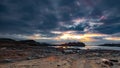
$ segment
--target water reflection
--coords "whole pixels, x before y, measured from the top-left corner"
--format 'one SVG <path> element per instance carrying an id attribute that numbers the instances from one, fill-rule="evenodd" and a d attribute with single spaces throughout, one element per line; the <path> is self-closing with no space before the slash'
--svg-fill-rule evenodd
<path id="1" fill-rule="evenodd" d="M 100 49 L 113 50 L 120 50 L 120 47 L 115 47 L 103 46 L 85 46 L 84 50 L 85 49 Z"/>
<path id="2" fill-rule="evenodd" d="M 120 50 L 120 47 L 115 47 L 103 46 L 89 46 L 81 47 L 69 46 L 65 47 L 65 46 L 60 47 L 62 46 L 53 46 L 56 48 L 75 48 L 79 49 L 77 48 L 82 49 L 99 49 L 112 50 Z"/>

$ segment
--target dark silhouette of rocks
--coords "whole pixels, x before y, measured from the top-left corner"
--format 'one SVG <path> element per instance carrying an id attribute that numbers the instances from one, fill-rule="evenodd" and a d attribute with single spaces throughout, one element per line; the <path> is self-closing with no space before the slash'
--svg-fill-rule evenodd
<path id="1" fill-rule="evenodd" d="M 81 47 L 85 47 L 85 44 L 81 42 L 68 42 L 70 43 L 60 44 L 60 46 L 76 46 Z"/>
<path id="2" fill-rule="evenodd" d="M 0 42 L 3 41 L 10 41 L 8 42 L 12 41 L 16 41 L 15 40 L 7 38 L 0 38 Z"/>
<path id="3" fill-rule="evenodd" d="M 37 42 L 33 40 L 23 40 L 17 41 L 12 39 L 6 38 L 0 38 L 0 46 L 43 46 L 41 47 L 46 46 L 56 46 L 58 45 L 49 44 L 44 42 L 44 43 Z M 60 44 L 60 46 L 77 46 L 84 47 L 86 45 L 84 43 L 80 42 L 68 42 L 70 43 Z"/>
<path id="4" fill-rule="evenodd" d="M 3 46 L 15 46 L 17 43 L 17 41 L 12 39 L 6 38 L 0 38 L 0 44 L 1 48 Z"/>
<path id="5" fill-rule="evenodd" d="M 105 46 L 116 47 L 120 47 L 120 44 L 103 44 L 98 46 Z"/>
<path id="6" fill-rule="evenodd" d="M 18 43 L 26 44 L 32 46 L 36 46 L 40 45 L 40 43 L 33 40 L 22 40 L 17 42 L 20 42 Z"/>
<path id="7" fill-rule="evenodd" d="M 5 46 L 19 46 L 17 47 L 22 46 L 50 46 L 52 44 L 44 43 L 40 43 L 33 40 L 23 40 L 17 41 L 12 39 L 6 38 L 0 38 L 0 47 Z"/>
<path id="8" fill-rule="evenodd" d="M 0 38 L 0 43 L 15 43 L 16 41 L 12 39 L 6 38 Z"/>

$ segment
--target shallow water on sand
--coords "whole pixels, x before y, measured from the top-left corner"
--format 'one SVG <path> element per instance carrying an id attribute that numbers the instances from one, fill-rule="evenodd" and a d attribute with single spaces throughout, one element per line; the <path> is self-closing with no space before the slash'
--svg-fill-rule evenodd
<path id="1" fill-rule="evenodd" d="M 66 48 L 71 48 L 84 49 L 92 49 L 90 50 L 99 49 L 112 50 L 120 50 L 120 47 L 116 47 L 104 46 L 96 46 L 90 45 L 92 46 L 89 45 L 88 47 L 88 45 L 84 47 L 73 46 L 69 46 Z M 54 46 L 56 48 L 60 46 Z"/>

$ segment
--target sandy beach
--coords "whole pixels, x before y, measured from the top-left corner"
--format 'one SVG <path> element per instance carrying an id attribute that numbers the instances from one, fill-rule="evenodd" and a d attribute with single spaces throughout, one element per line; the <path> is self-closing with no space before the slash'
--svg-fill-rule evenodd
<path id="1" fill-rule="evenodd" d="M 82 56 L 78 54 L 68 54 L 68 55 L 52 56 L 46 58 L 42 58 L 38 59 L 28 60 L 17 62 L 4 64 L 0 64 L 0 68 L 120 68 L 120 57 L 111 57 L 105 56 L 107 57 L 103 56 L 105 57 L 95 57 L 97 56 L 91 57 L 87 57 L 87 58 L 84 56 Z M 111 62 L 115 65 L 108 65 L 103 63 L 102 60 L 103 59 L 111 59 L 118 60 L 118 62 Z"/>
<path id="2" fill-rule="evenodd" d="M 0 51 L 0 68 L 120 68 L 120 50 L 109 49 L 95 48 L 86 47 L 83 43 L 78 42 L 63 44 L 56 46 L 48 44 L 43 43 L 43 44 L 38 43 L 32 40 L 33 41 L 28 40 L 30 41 L 27 40 L 27 44 L 26 41 L 22 42 L 22 43 L 17 41 L 13 41 L 8 43 L 5 38 L 5 42 L 1 42 Z M 86 48 L 84 49 L 79 49 L 81 48 Z M 9 40 L 7 39 L 7 41 L 11 41 Z M 29 45 L 28 43 L 29 41 Z"/>

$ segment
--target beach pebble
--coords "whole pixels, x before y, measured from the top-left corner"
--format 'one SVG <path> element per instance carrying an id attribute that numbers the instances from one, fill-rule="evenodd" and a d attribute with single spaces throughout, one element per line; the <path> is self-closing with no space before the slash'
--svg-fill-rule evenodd
<path id="1" fill-rule="evenodd" d="M 113 62 L 112 62 L 108 59 L 102 59 L 102 63 L 109 66 L 113 66 L 114 65 Z"/>

